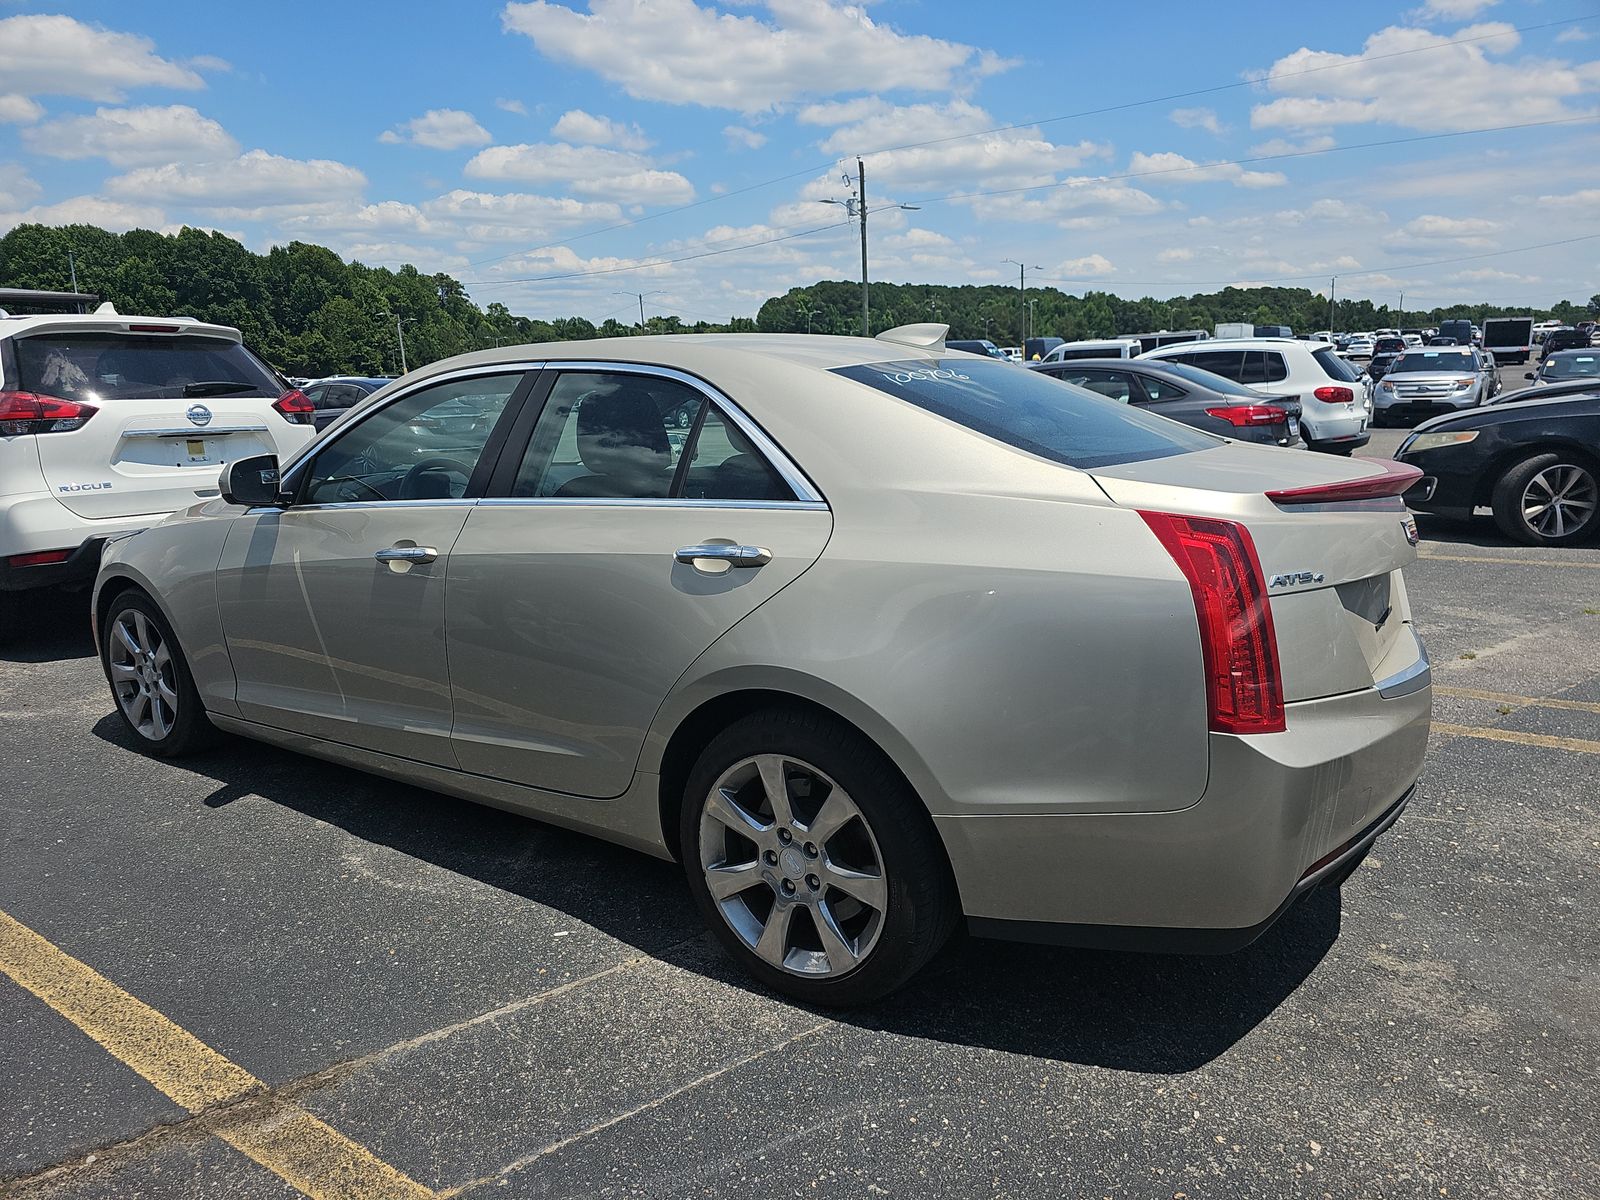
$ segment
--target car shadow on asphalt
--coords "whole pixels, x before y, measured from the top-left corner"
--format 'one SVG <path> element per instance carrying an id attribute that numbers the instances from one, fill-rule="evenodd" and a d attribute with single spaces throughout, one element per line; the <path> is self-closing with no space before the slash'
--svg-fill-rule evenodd
<path id="1" fill-rule="evenodd" d="M 1414 513 L 1423 545 L 1461 546 L 1518 550 L 1531 552 L 1541 548 L 1528 546 L 1510 539 L 1500 532 L 1493 518 L 1485 512 L 1464 521 L 1448 519 L 1425 513 Z M 1559 554 L 1564 548 L 1555 548 Z"/>
<path id="2" fill-rule="evenodd" d="M 1122 1070 L 1164 1074 L 1193 1070 L 1222 1054 L 1268 1016 L 1311 974 L 1339 935 L 1340 909 L 1336 891 L 1313 892 L 1252 946 L 1228 956 L 1184 957 L 1064 949 L 959 937 L 909 987 L 873 1007 L 821 1014 L 858 1028 Z M 228 738 L 214 750 L 170 764 L 216 783 L 203 804 L 217 810 L 249 797 L 283 806 L 361 838 L 566 914 L 651 956 L 738 988 L 762 990 L 713 948 L 677 866 L 536 821 L 242 739 Z M 134 754 L 139 752 L 118 719 L 110 713 L 94 726 L 95 735 Z"/>
<path id="3" fill-rule="evenodd" d="M 89 598 L 87 592 L 65 592 L 52 589 L 22 592 L 16 600 L 22 615 L 16 620 L 19 628 L 0 640 L 0 663 L 45 663 L 93 657 L 96 653 L 89 617 Z"/>

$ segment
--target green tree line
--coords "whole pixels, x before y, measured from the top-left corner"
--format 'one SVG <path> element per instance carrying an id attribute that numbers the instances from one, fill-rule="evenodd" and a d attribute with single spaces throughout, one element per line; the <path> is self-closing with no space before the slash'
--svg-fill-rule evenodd
<path id="1" fill-rule="evenodd" d="M 326 247 L 296 241 L 259 255 L 223 234 L 185 227 L 174 235 L 139 229 L 117 234 L 90 225 L 20 225 L 0 238 L 0 286 L 60 290 L 68 288 L 70 250 L 80 290 L 99 294 L 126 314 L 186 315 L 239 328 L 250 346 L 286 374 L 397 374 L 400 364 L 395 320 L 402 321 L 409 366 L 491 346 L 650 333 L 766 332 L 860 333 L 860 284 L 827 280 L 765 301 L 755 319 L 686 323 L 675 316 L 653 316 L 641 328 L 609 319 L 598 326 L 582 317 L 516 315 L 497 302 L 480 309 L 456 279 L 444 273 L 424 274 L 408 264 L 396 270 L 345 261 Z M 1219 322 L 1286 324 L 1301 332 L 1329 328 L 1328 301 L 1303 288 L 1236 288 L 1168 300 L 1128 299 L 1095 290 L 1077 296 L 1045 287 L 1028 289 L 1034 333 L 1074 339 L 1165 329 L 1212 329 Z M 871 287 L 872 333 L 903 324 L 934 320 L 950 324 L 951 338 L 991 338 L 999 344 L 1019 344 L 1028 318 L 1018 288 L 881 283 Z M 1527 311 L 1482 304 L 1400 313 L 1363 301 L 1339 301 L 1330 321 L 1335 329 L 1435 323 L 1449 317 L 1527 315 Z M 1573 321 L 1600 309 L 1598 295 L 1586 307 L 1563 301 L 1533 315 Z"/>

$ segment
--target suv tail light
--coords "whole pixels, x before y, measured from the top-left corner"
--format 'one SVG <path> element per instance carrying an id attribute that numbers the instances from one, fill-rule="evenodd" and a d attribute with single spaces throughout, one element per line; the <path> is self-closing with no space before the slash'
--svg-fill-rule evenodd
<path id="1" fill-rule="evenodd" d="M 1283 409 L 1269 405 L 1258 405 L 1252 404 L 1211 408 L 1204 410 L 1208 415 L 1224 420 L 1235 427 L 1260 426 L 1268 426 L 1284 423 L 1287 419 L 1287 414 Z"/>
<path id="2" fill-rule="evenodd" d="M 14 568 L 60 564 L 66 562 L 75 551 L 69 548 L 57 550 L 33 552 L 9 556 L 7 560 L 8 565 Z"/>
<path id="3" fill-rule="evenodd" d="M 1280 732 L 1287 728 L 1280 666 L 1264 578 L 1249 531 L 1236 521 L 1141 510 L 1140 515 L 1174 560 L 1189 583 L 1198 619 L 1206 682 L 1209 729 L 1220 733 L 1249 734 Z"/>
<path id="4" fill-rule="evenodd" d="M 41 394 L 22 391 L 0 391 L 0 435 L 6 436 L 71 431 L 81 428 L 97 411 L 96 407 Z"/>
<path id="5" fill-rule="evenodd" d="M 312 424 L 315 410 L 314 404 L 303 392 L 296 388 L 286 392 L 275 401 L 272 407 L 291 423 L 303 425 Z"/>
<path id="6" fill-rule="evenodd" d="M 1313 394 L 1317 400 L 1328 403 L 1352 403 L 1355 397 L 1352 389 L 1347 387 L 1323 386 L 1315 389 Z"/>

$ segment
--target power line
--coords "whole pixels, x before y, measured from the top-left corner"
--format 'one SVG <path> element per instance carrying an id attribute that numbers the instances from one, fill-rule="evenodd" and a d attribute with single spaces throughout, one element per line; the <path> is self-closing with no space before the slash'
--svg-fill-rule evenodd
<path id="1" fill-rule="evenodd" d="M 1378 148 L 1481 134 L 1598 121 L 1600 115 L 1590 115 L 1389 139 L 1217 161 L 1109 175 L 1081 176 L 1049 183 L 921 198 L 915 202 L 920 206 L 957 200 L 976 199 L 1069 187 L 1210 170 L 1220 167 L 1238 166 L 1318 156 L 1356 150 Z"/>
<path id="2" fill-rule="evenodd" d="M 463 287 L 480 287 L 567 280 L 620 273 L 696 260 L 779 243 L 847 226 L 852 222 L 842 221 L 794 233 L 716 250 L 711 250 L 676 258 L 641 261 L 621 266 L 532 277 L 482 281 L 463 281 Z"/>
<path id="3" fill-rule="evenodd" d="M 1507 28 L 1497 33 L 1460 38 L 1381 55 L 1359 56 L 1342 62 L 1295 71 L 1270 73 L 1212 86 L 1027 121 L 923 141 L 890 146 L 862 152 L 863 158 L 1066 121 L 1192 98 L 1273 81 L 1343 69 L 1389 59 L 1437 51 L 1459 45 L 1495 40 L 1515 35 L 1600 19 L 1600 12 L 1560 20 Z M 837 160 L 831 160 L 749 185 L 631 219 L 587 230 L 558 241 L 468 263 L 473 268 L 653 221 L 830 169 Z"/>

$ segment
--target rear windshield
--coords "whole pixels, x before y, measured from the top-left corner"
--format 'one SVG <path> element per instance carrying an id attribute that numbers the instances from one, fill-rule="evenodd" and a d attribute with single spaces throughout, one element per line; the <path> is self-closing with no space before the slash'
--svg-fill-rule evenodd
<path id="1" fill-rule="evenodd" d="M 150 399 L 219 396 L 277 397 L 282 390 L 269 370 L 240 344 L 226 339 L 197 335 L 147 335 L 98 332 L 45 334 L 16 338 L 14 345 L 21 389 L 75 401 L 98 403 L 131 398 Z"/>
<path id="2" fill-rule="evenodd" d="M 1565 354 L 1545 360 L 1542 372 L 1545 379 L 1572 379 L 1600 376 L 1600 355 Z"/>
<path id="3" fill-rule="evenodd" d="M 890 395 L 991 438 L 1049 460 L 1082 469 L 1167 457 L 1214 447 L 1220 442 L 1208 435 L 1095 394 L 1036 371 L 993 361 L 954 358 L 935 361 L 917 360 L 835 368 L 834 373 Z"/>
<path id="4" fill-rule="evenodd" d="M 1328 377 L 1341 382 L 1357 382 L 1361 375 L 1344 359 L 1339 357 L 1333 349 L 1324 347 L 1313 351 L 1313 356 Z"/>
<path id="5" fill-rule="evenodd" d="M 1476 370 L 1476 360 L 1470 352 L 1447 349 L 1432 350 L 1412 350 L 1403 355 L 1389 370 L 1390 374 L 1429 372 L 1471 372 Z"/>
<path id="6" fill-rule="evenodd" d="M 1393 337 L 1385 337 L 1377 340 L 1375 348 L 1379 353 L 1402 351 L 1406 348 L 1407 344 L 1403 338 Z"/>

